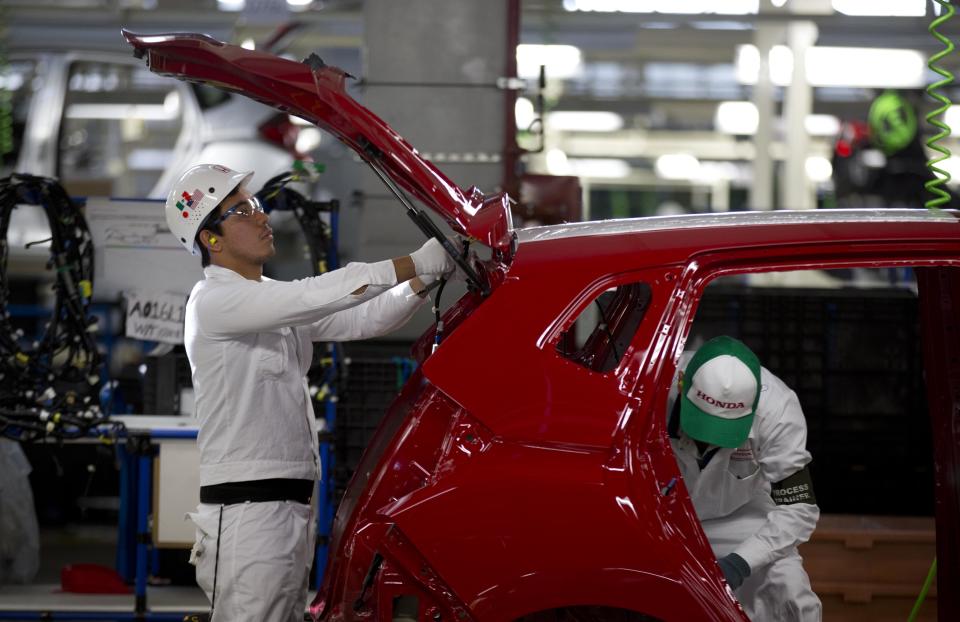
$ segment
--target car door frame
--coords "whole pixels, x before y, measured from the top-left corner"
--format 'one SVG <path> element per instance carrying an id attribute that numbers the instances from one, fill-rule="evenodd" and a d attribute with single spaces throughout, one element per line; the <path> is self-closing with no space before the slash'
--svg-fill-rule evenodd
<path id="1" fill-rule="evenodd" d="M 648 370 L 657 372 L 639 380 L 634 391 L 653 396 L 648 405 L 655 413 L 664 411 L 678 361 L 690 332 L 700 300 L 710 282 L 719 277 L 764 272 L 865 267 L 907 267 L 917 269 L 923 357 L 934 446 L 936 506 L 937 586 L 938 619 L 943 622 L 960 618 L 960 595 L 952 588 L 960 582 L 960 477 L 956 476 L 960 469 L 960 324 L 954 318 L 960 310 L 960 250 L 946 248 L 943 243 L 890 242 L 854 247 L 839 241 L 835 243 L 802 244 L 710 251 L 691 257 L 678 280 L 673 296 L 672 325 L 661 327 L 659 344 L 650 345 L 665 356 L 659 365 L 649 365 Z M 652 425 L 646 426 L 641 443 L 667 444 L 665 421 L 644 416 Z M 671 316 L 667 312 L 661 321 L 670 322 Z M 623 426 L 627 436 L 634 426 Z M 683 500 L 692 508 L 689 496 Z"/>

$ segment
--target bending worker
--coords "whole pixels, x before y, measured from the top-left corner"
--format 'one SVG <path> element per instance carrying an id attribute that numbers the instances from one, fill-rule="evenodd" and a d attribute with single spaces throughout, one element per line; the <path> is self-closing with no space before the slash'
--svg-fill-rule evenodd
<path id="1" fill-rule="evenodd" d="M 806 422 L 796 394 L 761 364 L 755 354 L 742 342 L 726 336 L 707 341 L 695 354 L 687 352 L 680 357 L 677 391 L 673 391 L 668 430 L 682 476 L 696 511 L 726 579 L 751 619 L 758 622 L 820 622 L 821 604 L 811 587 L 796 547 L 810 538 L 820 515 L 807 466 L 812 458 L 806 447 Z"/>
<path id="2" fill-rule="evenodd" d="M 306 605 L 308 572 L 314 552 L 314 523 L 310 501 L 320 471 L 315 417 L 305 376 L 310 366 L 314 341 L 337 341 L 381 336 L 404 324 L 424 302 L 425 286 L 454 268 L 454 261 L 434 239 L 409 256 L 373 263 L 353 263 L 329 273 L 288 283 L 263 277 L 263 264 L 276 253 L 267 216 L 246 185 L 252 175 L 216 165 L 197 165 L 184 172 L 166 200 L 166 217 L 171 231 L 190 253 L 200 254 L 205 278 L 195 285 L 187 302 L 184 335 L 186 351 L 190 362 L 200 428 L 197 441 L 200 453 L 200 506 L 190 516 L 197 528 L 191 562 L 196 564 L 197 582 L 210 599 L 213 621 L 302 621 Z"/>

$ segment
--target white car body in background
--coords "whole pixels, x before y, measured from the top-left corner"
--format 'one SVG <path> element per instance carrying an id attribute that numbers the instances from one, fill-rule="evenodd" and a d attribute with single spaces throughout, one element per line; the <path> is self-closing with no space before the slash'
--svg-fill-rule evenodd
<path id="1" fill-rule="evenodd" d="M 177 80 L 154 75 L 135 58 L 115 53 L 72 52 L 10 52 L 7 65 L 0 69 L 0 88 L 13 91 L 14 152 L 0 164 L 0 178 L 15 172 L 58 178 L 72 196 L 95 196 L 163 199 L 177 176 L 192 164 L 211 161 L 237 169 L 256 171 L 250 187 L 256 192 L 266 180 L 290 168 L 297 154 L 290 146 L 296 134 L 282 145 L 282 131 L 272 131 L 273 143 L 261 128 L 266 124 L 290 124 L 286 116 L 247 98 L 218 91 L 204 91 Z M 24 249 L 24 243 L 49 237 L 49 228 L 42 210 L 15 209 L 8 232 L 12 260 L 48 258 L 46 244 Z"/>

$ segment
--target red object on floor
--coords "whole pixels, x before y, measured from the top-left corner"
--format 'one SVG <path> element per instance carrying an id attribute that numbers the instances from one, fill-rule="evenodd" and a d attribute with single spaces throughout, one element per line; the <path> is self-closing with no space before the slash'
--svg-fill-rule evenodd
<path id="1" fill-rule="evenodd" d="M 128 594 L 132 591 L 124 582 L 120 575 L 113 569 L 97 564 L 82 563 L 63 566 L 61 570 L 61 587 L 64 592 L 95 594 Z"/>

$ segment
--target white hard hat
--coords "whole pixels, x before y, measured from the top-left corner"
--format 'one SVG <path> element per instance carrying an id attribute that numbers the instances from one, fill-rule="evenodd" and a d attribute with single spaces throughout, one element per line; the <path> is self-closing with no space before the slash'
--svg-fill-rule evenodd
<path id="1" fill-rule="evenodd" d="M 167 223 L 171 232 L 189 252 L 195 255 L 199 255 L 199 249 L 195 242 L 195 236 L 200 226 L 206 218 L 223 200 L 237 189 L 245 185 L 253 175 L 253 172 L 239 172 L 220 165 L 210 164 L 200 164 L 190 168 L 182 174 L 168 195 L 165 205 L 165 214 Z"/>

